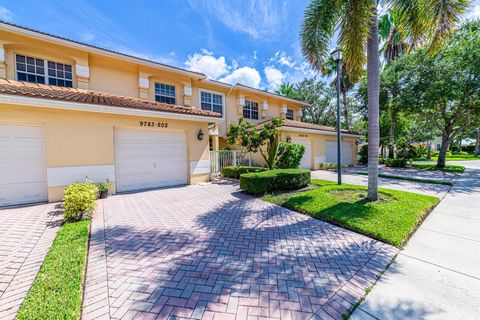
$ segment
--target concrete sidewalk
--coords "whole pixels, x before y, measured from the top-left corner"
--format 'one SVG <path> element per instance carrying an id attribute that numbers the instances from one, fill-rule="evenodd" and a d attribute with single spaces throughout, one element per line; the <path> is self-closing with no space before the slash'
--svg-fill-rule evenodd
<path id="1" fill-rule="evenodd" d="M 350 319 L 360 320 L 387 319 L 478 319 L 480 311 L 480 169 L 474 169 L 476 162 L 463 174 L 441 202 L 429 216 L 378 282 L 366 299 L 355 311 Z"/>

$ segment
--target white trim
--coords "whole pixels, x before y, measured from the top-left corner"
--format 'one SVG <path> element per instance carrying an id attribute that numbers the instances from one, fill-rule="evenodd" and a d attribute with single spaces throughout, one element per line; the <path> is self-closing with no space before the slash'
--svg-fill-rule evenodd
<path id="1" fill-rule="evenodd" d="M 284 126 L 278 130 L 285 131 L 302 132 L 319 134 L 336 136 L 337 133 L 332 131 L 313 129 L 307 129 L 294 127 Z M 347 133 L 343 133 L 342 131 L 341 136 L 344 137 L 362 137 L 362 135 Z"/>
<path id="2" fill-rule="evenodd" d="M 143 89 L 149 89 L 150 86 L 149 79 L 144 77 L 139 77 L 139 87 Z"/>
<path id="3" fill-rule="evenodd" d="M 263 104 L 263 110 L 268 110 L 269 107 L 268 102 L 264 101 Z"/>
<path id="4" fill-rule="evenodd" d="M 0 46 L 0 63 L 3 63 L 7 61 L 6 57 L 6 53 L 4 47 L 2 46 L 4 45 Z"/>
<path id="5" fill-rule="evenodd" d="M 72 183 L 79 182 L 83 182 L 87 179 L 95 183 L 104 182 L 107 178 L 111 181 L 115 181 L 115 168 L 113 164 L 111 165 L 104 165 L 82 166 L 49 167 L 47 170 L 48 187 L 53 187 L 66 186 Z"/>
<path id="6" fill-rule="evenodd" d="M 90 77 L 89 70 L 89 66 L 87 66 L 76 64 L 75 67 L 77 77 L 85 78 L 89 78 Z"/>
<path id="7" fill-rule="evenodd" d="M 205 89 L 201 88 L 199 88 L 199 92 L 198 96 L 199 102 L 199 106 L 198 104 L 199 109 L 203 110 L 201 107 L 201 92 L 212 93 L 212 94 L 221 95 L 222 97 L 222 118 L 225 118 L 226 116 L 226 97 L 224 93 L 212 90 Z M 211 110 L 212 112 L 214 111 L 212 110 Z"/>
<path id="8" fill-rule="evenodd" d="M 192 96 L 192 87 L 190 86 L 184 86 L 184 95 L 187 96 Z"/>
<path id="9" fill-rule="evenodd" d="M 156 118 L 174 119 L 201 122 L 223 122 L 224 118 L 217 118 L 206 116 L 202 116 L 183 114 L 171 112 L 167 112 L 147 110 L 142 110 L 123 107 L 117 107 L 98 105 L 94 104 L 80 103 L 48 99 L 27 97 L 4 94 L 0 94 L 0 103 L 23 106 L 58 109 L 66 110 L 89 112 L 138 116 L 142 116 Z"/>
<path id="10" fill-rule="evenodd" d="M 282 107 L 281 109 L 281 113 L 287 114 L 285 113 L 287 113 L 288 107 Z"/>
<path id="11" fill-rule="evenodd" d="M 197 174 L 209 174 L 210 172 L 210 160 L 201 160 L 197 161 L 191 160 L 190 163 L 190 171 L 192 175 Z"/>
<path id="12" fill-rule="evenodd" d="M 71 47 L 90 52 L 112 57 L 120 60 L 132 62 L 147 66 L 158 68 L 183 74 L 192 77 L 200 79 L 205 79 L 206 75 L 170 66 L 156 62 L 147 60 L 110 51 L 110 50 L 99 48 L 85 44 L 75 42 L 71 40 L 61 39 L 55 36 L 42 33 L 37 31 L 27 30 L 23 28 L 6 24 L 0 22 L 0 30 L 4 30 L 19 34 L 28 36 L 45 41 L 66 46 Z"/>

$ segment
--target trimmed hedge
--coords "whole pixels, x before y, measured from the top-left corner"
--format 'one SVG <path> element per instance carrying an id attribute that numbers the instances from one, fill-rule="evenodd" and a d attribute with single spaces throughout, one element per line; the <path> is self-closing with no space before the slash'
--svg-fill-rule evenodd
<path id="1" fill-rule="evenodd" d="M 303 188 L 309 184 L 311 176 L 310 170 L 304 169 L 277 169 L 275 170 L 271 170 L 254 173 L 248 173 L 240 175 L 240 188 L 248 193 L 257 194 L 262 194 L 268 192 L 284 190 L 293 190 Z"/>
<path id="2" fill-rule="evenodd" d="M 384 162 L 385 166 L 390 167 L 398 167 L 402 168 L 406 167 L 407 163 L 407 160 L 400 158 L 396 158 L 394 159 L 384 159 Z"/>
<path id="3" fill-rule="evenodd" d="M 75 183 L 70 185 L 65 189 L 64 198 L 64 220 L 78 220 L 82 218 L 84 214 L 91 212 L 95 209 L 96 201 L 99 195 L 99 190 L 97 186 L 91 182 L 86 182 L 82 183 Z"/>
<path id="4" fill-rule="evenodd" d="M 240 175 L 245 173 L 258 172 L 264 171 L 268 169 L 266 168 L 261 167 L 241 166 L 228 166 L 221 169 L 221 173 L 223 177 L 230 178 L 239 179 Z"/>

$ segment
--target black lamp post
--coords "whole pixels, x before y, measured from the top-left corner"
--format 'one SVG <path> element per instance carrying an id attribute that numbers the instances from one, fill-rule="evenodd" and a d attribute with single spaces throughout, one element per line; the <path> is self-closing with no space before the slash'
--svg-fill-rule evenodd
<path id="1" fill-rule="evenodd" d="M 340 71 L 341 65 L 342 53 L 341 49 L 337 47 L 334 51 L 331 52 L 331 56 L 336 63 L 336 70 L 337 76 L 336 80 L 337 102 L 337 165 L 338 185 L 342 185 L 342 172 L 341 149 L 341 129 L 340 106 L 340 81 L 341 69 Z"/>

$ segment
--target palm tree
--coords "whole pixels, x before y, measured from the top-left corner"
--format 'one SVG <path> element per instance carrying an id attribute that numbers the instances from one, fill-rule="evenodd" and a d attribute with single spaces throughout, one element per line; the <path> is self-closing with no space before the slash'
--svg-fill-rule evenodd
<path id="1" fill-rule="evenodd" d="M 295 99 L 297 98 L 297 94 L 295 90 L 295 86 L 294 84 L 286 83 L 282 83 L 279 89 L 275 90 L 275 93 L 289 98 Z"/>
<path id="2" fill-rule="evenodd" d="M 344 58 L 347 68 L 347 73 L 352 81 L 356 82 L 359 78 L 366 63 L 367 66 L 368 119 L 368 199 L 374 201 L 378 199 L 378 166 L 379 144 L 379 95 L 380 69 L 377 0 L 313 0 L 308 6 L 305 12 L 301 33 L 301 44 L 303 53 L 314 69 L 319 71 L 329 53 L 330 41 L 338 29 L 338 43 L 344 54 Z M 384 0 L 382 4 L 388 8 L 397 10 L 399 23 L 405 28 L 405 33 L 410 42 L 415 44 L 427 41 L 430 46 L 434 48 L 439 45 L 441 39 L 451 32 L 460 15 L 465 12 L 471 0 Z"/>
<path id="3" fill-rule="evenodd" d="M 381 49 L 385 61 L 388 65 L 392 61 L 399 56 L 403 54 L 408 50 L 409 46 L 406 40 L 405 32 L 403 27 L 399 22 L 398 14 L 396 10 L 390 10 L 390 12 L 379 17 L 379 35 L 382 42 L 383 40 L 383 45 Z"/>
<path id="4" fill-rule="evenodd" d="M 342 94 L 345 122 L 345 126 L 348 131 L 350 130 L 349 121 L 349 116 L 347 100 L 347 94 L 349 90 L 353 87 L 353 83 L 350 80 L 347 73 L 347 69 L 345 63 L 342 64 L 340 77 L 341 81 L 340 86 L 340 90 Z M 336 73 L 337 65 L 336 61 L 331 57 L 329 57 L 326 62 L 322 67 L 322 73 L 325 75 L 330 75 Z M 332 83 L 336 87 L 336 76 Z"/>

